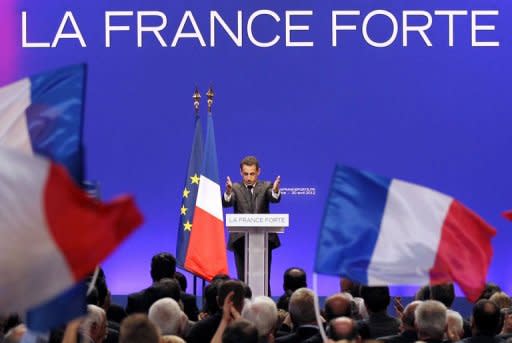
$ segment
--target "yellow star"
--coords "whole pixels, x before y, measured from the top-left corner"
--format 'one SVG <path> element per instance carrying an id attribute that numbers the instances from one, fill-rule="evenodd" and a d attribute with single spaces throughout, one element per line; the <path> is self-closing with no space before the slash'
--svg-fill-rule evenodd
<path id="1" fill-rule="evenodd" d="M 186 208 L 183 204 L 180 210 L 181 214 L 182 215 L 186 215 L 187 213 L 188 208 Z"/>
<path id="2" fill-rule="evenodd" d="M 190 192 L 186 187 L 183 192 L 183 197 L 188 198 L 188 196 Z"/>
<path id="3" fill-rule="evenodd" d="M 187 220 L 187 222 L 183 224 L 185 232 L 186 231 L 191 231 L 192 225 L 190 222 L 190 221 Z"/>
<path id="4" fill-rule="evenodd" d="M 192 185 L 193 184 L 199 184 L 199 181 L 200 179 L 197 174 L 194 174 L 194 175 L 190 177 Z"/>

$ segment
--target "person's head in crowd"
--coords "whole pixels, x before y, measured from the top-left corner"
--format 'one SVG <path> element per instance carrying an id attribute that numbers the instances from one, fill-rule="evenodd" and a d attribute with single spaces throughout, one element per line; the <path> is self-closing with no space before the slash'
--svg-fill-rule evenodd
<path id="1" fill-rule="evenodd" d="M 106 279 L 103 269 L 99 268 L 95 281 L 94 286 L 96 290 L 97 294 L 97 302 L 88 302 L 88 304 L 93 304 L 103 308 L 103 309 L 107 310 L 111 303 L 110 298 L 110 293 L 107 286 Z M 88 275 L 86 279 L 89 283 L 93 281 L 96 271 L 94 271 Z"/>
<path id="2" fill-rule="evenodd" d="M 447 312 L 447 325 L 446 334 L 445 338 L 450 340 L 453 342 L 459 341 L 464 335 L 463 320 L 462 316 L 458 312 L 448 309 Z"/>
<path id="3" fill-rule="evenodd" d="M 369 312 L 373 313 L 386 312 L 387 308 L 390 303 L 390 299 L 389 288 L 384 286 L 380 287 L 376 287 L 362 286 L 361 289 L 361 296 L 364 300 L 366 307 Z"/>
<path id="4" fill-rule="evenodd" d="M 175 279 L 178 281 L 181 291 L 186 292 L 187 286 L 187 280 L 185 276 L 185 275 L 178 271 L 175 271 Z"/>
<path id="5" fill-rule="evenodd" d="M 222 282 L 229 280 L 231 280 L 231 277 L 229 275 L 220 273 L 222 274 L 216 274 L 212 279 L 211 283 Z"/>
<path id="6" fill-rule="evenodd" d="M 500 291 L 493 294 L 489 299 L 490 300 L 496 303 L 496 304 L 500 309 L 508 308 L 512 306 L 512 301 L 510 297 L 504 292 Z"/>
<path id="7" fill-rule="evenodd" d="M 158 300 L 164 298 L 169 298 L 173 299 L 180 304 L 180 292 L 181 290 L 177 280 L 168 278 L 161 279 L 153 285 L 153 291 L 150 295 L 149 299 L 149 303 L 152 304 Z"/>
<path id="8" fill-rule="evenodd" d="M 162 335 L 160 339 L 160 343 L 186 343 L 186 341 L 182 338 L 178 336 L 172 335 Z"/>
<path id="9" fill-rule="evenodd" d="M 17 326 L 23 322 L 18 314 L 10 314 L 1 319 L 2 332 L 6 333 L 11 329 Z"/>
<path id="10" fill-rule="evenodd" d="M 277 306 L 271 298 L 264 296 L 258 296 L 251 302 L 246 303 L 241 314 L 243 318 L 251 322 L 256 326 L 259 336 L 267 338 L 266 341 L 270 340 L 269 338 L 273 336 L 277 323 Z"/>
<path id="11" fill-rule="evenodd" d="M 249 285 L 248 285 L 244 283 L 244 296 L 245 298 L 250 300 L 251 298 L 252 300 L 252 291 Z"/>
<path id="12" fill-rule="evenodd" d="M 132 314 L 124 319 L 120 326 L 119 339 L 119 343 L 159 343 L 160 337 L 157 327 L 148 319 L 146 315 L 142 314 Z"/>
<path id="13" fill-rule="evenodd" d="M 357 282 L 351 280 L 347 278 L 341 278 L 340 281 L 340 290 L 341 292 L 345 292 L 350 294 L 354 297 L 361 297 L 361 291 L 360 293 L 361 288 L 361 284 Z"/>
<path id="14" fill-rule="evenodd" d="M 502 314 L 503 320 L 503 326 L 501 332 L 501 334 L 512 334 L 512 307 L 511 307 L 500 310 Z"/>
<path id="15" fill-rule="evenodd" d="M 2 342 L 3 343 L 17 343 L 21 342 L 23 336 L 27 331 L 26 325 L 21 323 L 9 329 L 6 333 Z"/>
<path id="16" fill-rule="evenodd" d="M 403 314 L 401 318 L 401 331 L 414 331 L 416 330 L 415 325 L 415 311 L 418 306 L 418 305 L 422 303 L 422 301 L 415 300 L 408 304 L 404 309 Z"/>
<path id="17" fill-rule="evenodd" d="M 153 282 L 157 282 L 164 278 L 174 278 L 175 273 L 176 269 L 176 261 L 175 257 L 168 253 L 163 252 L 153 256 L 151 262 L 151 270 L 150 272 Z"/>
<path id="18" fill-rule="evenodd" d="M 493 302 L 489 300 L 485 299 L 481 299 L 474 305 L 472 315 L 472 325 L 473 335 L 494 336 L 496 333 L 500 320 L 500 311 L 497 305 Z"/>
<path id="19" fill-rule="evenodd" d="M 430 286 L 428 285 L 424 285 L 426 286 L 422 286 L 416 293 L 415 296 L 415 300 L 423 301 L 431 299 L 430 298 Z"/>
<path id="20" fill-rule="evenodd" d="M 439 301 L 444 304 L 447 308 L 451 307 L 455 298 L 455 292 L 453 283 L 448 283 L 446 284 L 442 284 L 430 286 L 430 299 Z"/>
<path id="21" fill-rule="evenodd" d="M 316 325 L 316 316 L 314 306 L 314 299 L 315 295 L 313 291 L 307 288 L 300 288 L 292 294 L 290 299 L 289 308 L 289 313 L 293 324 L 295 328 L 300 326 L 309 324 Z"/>
<path id="22" fill-rule="evenodd" d="M 218 306 L 217 299 L 218 288 L 217 283 L 212 283 L 208 285 L 207 285 L 204 290 L 203 305 L 203 312 L 209 315 L 211 315 L 219 311 L 220 311 L 220 307 Z"/>
<path id="23" fill-rule="evenodd" d="M 227 326 L 222 336 L 222 343 L 258 343 L 259 338 L 258 336 L 258 332 L 254 324 L 244 319 L 240 319 L 232 322 Z"/>
<path id="24" fill-rule="evenodd" d="M 160 335 L 176 335 L 182 337 L 185 335 L 188 323 L 188 319 L 181 309 L 178 303 L 174 300 L 170 298 L 164 298 L 155 302 L 150 308 L 148 314 L 148 319 L 160 329 Z"/>
<path id="25" fill-rule="evenodd" d="M 352 317 L 353 308 L 354 306 L 353 301 L 349 293 L 337 293 L 328 297 L 325 302 L 324 306 L 325 320 L 330 321 L 335 318 L 342 317 Z"/>
<path id="26" fill-rule="evenodd" d="M 430 340 L 442 340 L 446 331 L 447 315 L 447 309 L 445 305 L 438 301 L 434 300 L 427 300 L 417 305 L 415 312 L 415 324 L 417 331 L 418 339 L 423 341 Z"/>
<path id="27" fill-rule="evenodd" d="M 358 332 L 357 323 L 353 319 L 346 317 L 339 317 L 334 319 L 329 322 L 328 331 L 328 337 L 333 340 L 336 341 L 344 340 L 350 342 L 361 342 L 361 337 Z"/>
<path id="28" fill-rule="evenodd" d="M 303 288 L 307 287 L 306 275 L 305 271 L 301 268 L 297 267 L 293 267 L 288 269 L 284 272 L 283 279 L 283 288 L 284 292 L 290 294 L 299 288 Z"/>
<path id="29" fill-rule="evenodd" d="M 98 306 L 89 304 L 87 307 L 88 313 L 84 320 L 80 326 L 80 331 L 86 336 L 91 338 L 94 343 L 99 343 L 103 342 L 106 337 L 107 333 L 107 322 L 106 313 L 103 309 Z"/>
<path id="30" fill-rule="evenodd" d="M 237 280 L 228 280 L 223 282 L 218 286 L 217 299 L 217 303 L 220 309 L 223 307 L 224 302 L 226 298 L 230 292 L 234 292 L 233 299 L 232 297 L 233 304 L 236 310 L 241 313 L 243 308 L 245 296 L 245 292 L 244 285 L 241 281 Z"/>
<path id="31" fill-rule="evenodd" d="M 108 321 L 111 321 L 120 324 L 125 317 L 127 316 L 126 312 L 124 308 L 116 304 L 111 304 L 108 309 L 106 313 L 107 313 L 107 317 Z"/>
<path id="32" fill-rule="evenodd" d="M 484 299 L 490 299 L 493 294 L 502 291 L 500 287 L 497 285 L 493 283 L 486 283 L 484 289 L 481 294 L 479 298 L 479 300 Z"/>

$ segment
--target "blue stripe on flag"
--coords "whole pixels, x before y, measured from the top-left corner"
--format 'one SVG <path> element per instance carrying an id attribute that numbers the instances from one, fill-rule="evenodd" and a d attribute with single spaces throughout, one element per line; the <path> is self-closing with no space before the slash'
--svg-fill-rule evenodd
<path id="1" fill-rule="evenodd" d="M 85 314 L 87 310 L 86 296 L 87 288 L 87 284 L 84 282 L 80 282 L 63 293 L 43 304 L 28 311 L 26 319 L 27 327 L 31 330 L 39 332 L 45 332 L 63 325 L 75 318 L 79 317 Z"/>
<path id="2" fill-rule="evenodd" d="M 201 171 L 201 175 L 203 175 L 215 183 L 219 184 L 218 169 L 216 148 L 215 139 L 213 118 L 211 113 L 208 113 L 207 122 L 206 138 L 204 151 L 209 153 L 205 154 L 205 155 Z"/>
<path id="3" fill-rule="evenodd" d="M 82 64 L 63 68 L 53 71 L 40 74 L 30 78 L 31 82 L 31 104 L 26 111 L 28 128 L 32 146 L 34 152 L 48 157 L 59 163 L 63 164 L 77 183 L 81 183 L 83 176 L 82 135 L 82 119 L 83 115 L 86 71 L 86 66 Z"/>
<path id="4" fill-rule="evenodd" d="M 330 189 L 324 212 L 324 216 L 318 239 L 315 266 L 315 272 L 324 274 L 344 276 L 364 284 L 367 284 L 367 271 L 378 237 L 387 197 L 388 190 L 391 180 L 374 174 L 343 166 L 337 165 L 332 176 Z"/>

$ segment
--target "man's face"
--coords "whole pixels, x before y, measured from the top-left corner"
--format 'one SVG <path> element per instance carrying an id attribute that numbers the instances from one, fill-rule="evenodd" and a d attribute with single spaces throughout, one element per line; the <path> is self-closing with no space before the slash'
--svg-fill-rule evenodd
<path id="1" fill-rule="evenodd" d="M 256 165 L 247 165 L 243 164 L 242 167 L 241 171 L 241 175 L 243 179 L 243 183 L 246 185 L 254 185 L 257 181 L 260 173 L 260 169 L 256 169 Z"/>

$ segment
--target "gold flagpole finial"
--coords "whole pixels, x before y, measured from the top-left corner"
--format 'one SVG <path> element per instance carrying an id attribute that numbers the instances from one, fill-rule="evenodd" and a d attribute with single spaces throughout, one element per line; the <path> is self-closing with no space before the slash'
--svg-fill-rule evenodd
<path id="1" fill-rule="evenodd" d="M 199 111 L 199 107 L 201 96 L 198 90 L 197 86 L 196 86 L 194 94 L 193 93 L 194 107 L 195 111 L 196 115 L 197 115 Z"/>
<path id="2" fill-rule="evenodd" d="M 211 85 L 206 94 L 208 99 L 207 101 L 208 107 L 208 113 L 211 113 L 211 109 L 213 104 L 213 101 L 214 93 L 212 88 Z"/>

